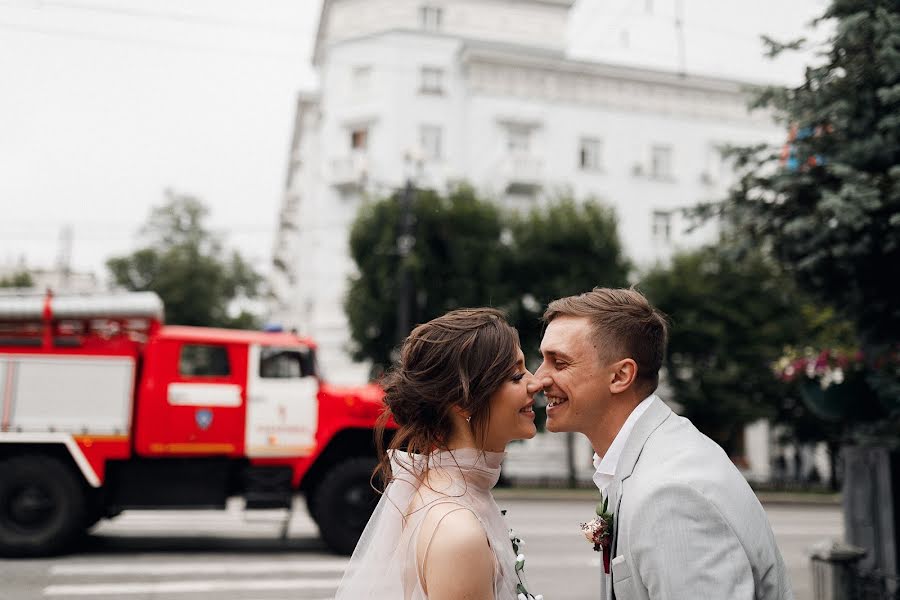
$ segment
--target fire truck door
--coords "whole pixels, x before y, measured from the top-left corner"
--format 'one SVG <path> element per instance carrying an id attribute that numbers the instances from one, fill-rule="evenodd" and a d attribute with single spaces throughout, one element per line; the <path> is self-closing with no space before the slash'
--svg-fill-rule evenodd
<path id="1" fill-rule="evenodd" d="M 318 411 L 317 391 L 318 386 L 308 349 L 296 347 L 280 347 L 251 345 L 248 358 L 248 396 L 245 441 L 247 457 L 303 456 L 311 454 L 314 450 Z"/>
<path id="2" fill-rule="evenodd" d="M 244 388 L 247 346 L 239 344 L 222 344 L 176 340 L 160 340 L 155 345 L 145 366 L 146 384 L 139 399 L 136 445 L 139 454 L 154 456 L 191 455 L 241 455 L 244 426 Z"/>

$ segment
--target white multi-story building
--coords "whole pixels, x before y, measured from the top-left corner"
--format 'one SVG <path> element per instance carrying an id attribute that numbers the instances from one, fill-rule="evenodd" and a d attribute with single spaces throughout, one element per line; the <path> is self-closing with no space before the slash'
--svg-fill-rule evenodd
<path id="1" fill-rule="evenodd" d="M 704 200 L 722 197 L 730 178 L 717 150 L 721 144 L 780 140 L 782 133 L 765 114 L 748 112 L 744 85 L 738 81 L 577 60 L 567 54 L 567 23 L 574 0 L 323 0 L 313 61 L 321 79 L 319 92 L 299 98 L 275 255 L 273 319 L 313 335 L 320 344 L 320 355 L 331 379 L 352 383 L 366 378 L 368 366 L 352 363 L 346 351 L 350 339 L 342 306 L 348 278 L 355 267 L 348 253 L 348 229 L 364 199 L 391 193 L 413 175 L 418 186 L 442 189 L 451 182 L 466 181 L 483 194 L 511 207 L 530 207 L 563 194 L 600 199 L 616 207 L 624 249 L 642 268 L 669 257 L 674 250 L 699 244 L 715 233 L 708 228 L 688 232 L 678 210 Z"/>

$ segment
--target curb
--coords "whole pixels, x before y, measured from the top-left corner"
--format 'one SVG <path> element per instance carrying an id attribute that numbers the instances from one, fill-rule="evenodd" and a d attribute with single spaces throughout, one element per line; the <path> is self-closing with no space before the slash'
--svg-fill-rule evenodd
<path id="1" fill-rule="evenodd" d="M 579 501 L 592 502 L 597 501 L 599 494 L 596 489 L 578 488 L 574 489 L 566 488 L 494 488 L 493 495 L 498 500 L 547 501 Z M 799 506 L 841 506 L 841 494 L 781 492 L 757 491 L 756 495 L 762 504 L 794 505 Z"/>
<path id="2" fill-rule="evenodd" d="M 757 491 L 756 494 L 761 503 L 766 504 L 776 504 L 818 506 L 842 506 L 842 497 L 840 493 L 813 493 L 779 492 Z"/>

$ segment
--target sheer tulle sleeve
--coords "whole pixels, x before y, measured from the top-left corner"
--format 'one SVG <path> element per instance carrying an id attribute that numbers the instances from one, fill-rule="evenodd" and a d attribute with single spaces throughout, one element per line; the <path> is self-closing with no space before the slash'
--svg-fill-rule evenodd
<path id="1" fill-rule="evenodd" d="M 396 453 L 392 458 L 392 469 L 394 478 L 387 487 L 365 529 L 351 557 L 335 596 L 335 600 L 358 600 L 362 598 L 411 599 L 415 597 L 408 588 L 416 583 L 414 544 L 412 542 L 410 517 L 406 515 L 418 485 L 418 480 L 399 463 L 397 454 L 408 456 L 403 453 Z M 410 575 L 410 566 L 414 567 Z"/>
<path id="2" fill-rule="evenodd" d="M 374 598 L 381 600 L 427 600 L 419 580 L 416 562 L 416 546 L 419 529 L 428 512 L 439 504 L 451 503 L 471 511 L 483 526 L 493 553 L 495 579 L 494 584 L 496 600 L 516 600 L 515 558 L 509 540 L 507 526 L 490 492 L 499 477 L 503 454 L 483 452 L 473 449 L 458 449 L 425 456 L 391 451 L 392 478 L 363 532 L 336 593 L 335 600 L 355 600 Z M 442 470 L 451 483 L 439 490 L 425 489 L 417 496 L 421 485 L 420 477 L 426 462 L 431 467 Z"/>

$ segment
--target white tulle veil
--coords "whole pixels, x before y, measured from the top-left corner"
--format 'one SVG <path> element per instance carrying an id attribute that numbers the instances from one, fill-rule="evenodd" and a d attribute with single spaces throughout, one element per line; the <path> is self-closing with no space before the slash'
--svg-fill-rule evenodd
<path id="1" fill-rule="evenodd" d="M 490 492 L 498 479 L 504 453 L 485 452 L 471 448 L 465 448 L 426 455 L 416 455 L 398 451 L 390 451 L 392 477 L 357 545 L 335 596 L 335 600 L 356 600 L 375 597 L 380 600 L 423 600 L 427 598 L 418 577 L 416 566 L 416 543 L 419 527 L 430 508 L 440 503 L 451 502 L 471 510 L 482 523 L 495 556 L 495 599 L 516 599 L 515 558 L 509 540 L 507 526 Z M 409 510 L 422 483 L 421 477 L 426 465 L 431 468 L 444 470 L 452 483 L 438 491 L 428 488 L 425 503 L 416 502 L 418 508 Z"/>

